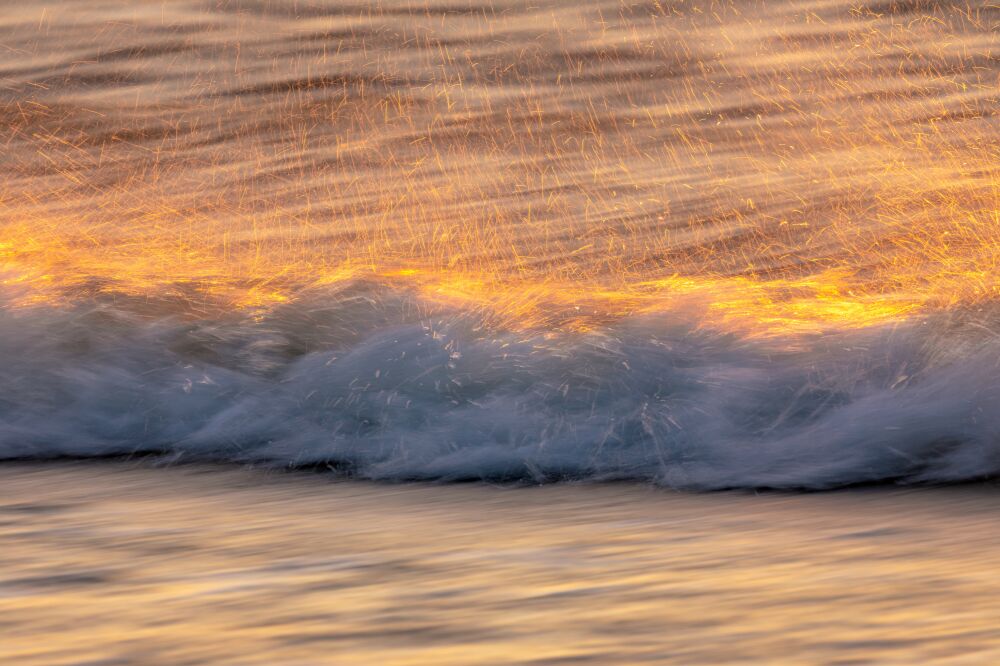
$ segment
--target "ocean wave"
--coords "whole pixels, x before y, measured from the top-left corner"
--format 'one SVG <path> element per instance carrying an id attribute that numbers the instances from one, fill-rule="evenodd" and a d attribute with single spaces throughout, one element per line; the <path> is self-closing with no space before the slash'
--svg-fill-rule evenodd
<path id="1" fill-rule="evenodd" d="M 488 480 L 541 482 L 563 479 L 641 480 L 684 489 L 757 488 L 827 488 L 869 482 L 951 482 L 986 477 L 1000 472 L 1000 349 L 995 336 L 979 323 L 921 320 L 851 332 L 758 341 L 709 327 L 693 313 L 680 310 L 633 317 L 596 331 L 559 334 L 491 329 L 473 312 L 421 308 L 414 294 L 360 283 L 336 294 L 318 294 L 262 312 L 233 313 L 202 319 L 154 314 L 107 301 L 60 308 L 0 308 L 0 460 L 164 454 L 172 460 L 205 460 L 296 467 L 323 466 L 358 477 L 391 480 Z"/>

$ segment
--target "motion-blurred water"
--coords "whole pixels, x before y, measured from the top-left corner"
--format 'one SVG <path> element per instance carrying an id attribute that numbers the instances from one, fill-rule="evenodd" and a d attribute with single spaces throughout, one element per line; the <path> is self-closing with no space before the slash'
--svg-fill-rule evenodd
<path id="1" fill-rule="evenodd" d="M 0 661 L 15 664 L 269 664 L 992 663 L 999 655 L 992 488 L 862 489 L 816 495 L 678 494 L 666 489 L 827 488 L 868 483 L 968 481 L 1000 473 L 1000 105 L 1000 6 L 986 0 L 545 0 L 387 0 L 349 4 L 339 0 L 0 1 Z M 514 485 L 378 485 L 359 480 L 494 480 Z M 158 464 L 57 462 L 53 459 L 138 456 Z M 275 468 L 320 469 L 321 475 L 274 473 Z M 576 481 L 642 480 L 652 487 Z"/>
<path id="2" fill-rule="evenodd" d="M 346 665 L 533 664 L 705 664 L 992 663 L 1000 654 L 997 569 L 1000 553 L 995 527 L 998 497 L 994 488 L 965 487 L 910 491 L 873 489 L 810 495 L 680 494 L 627 485 L 571 485 L 501 490 L 481 485 L 422 486 L 333 483 L 325 476 L 189 467 L 159 468 L 107 463 L 98 465 L 8 465 L 0 470 L 0 662 L 28 666 L 75 664 L 329 664 Z"/>
<path id="3" fill-rule="evenodd" d="M 178 458 L 326 466 L 365 477 L 457 479 L 631 478 L 690 488 L 749 486 L 824 487 L 879 480 L 960 480 L 992 475 L 1000 469 L 996 324 L 998 200 L 997 5 L 983 2 L 516 2 L 443 4 L 436 1 L 349 5 L 337 2 L 7 3 L 0 17 L 0 179 L 0 255 L 4 271 L 0 333 L 0 459 L 159 453 Z"/>

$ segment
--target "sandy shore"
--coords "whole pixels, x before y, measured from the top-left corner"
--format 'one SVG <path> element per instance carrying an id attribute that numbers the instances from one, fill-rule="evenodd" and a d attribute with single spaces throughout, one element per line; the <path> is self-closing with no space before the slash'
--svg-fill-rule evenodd
<path id="1" fill-rule="evenodd" d="M 337 481 L 326 475 L 208 467 L 157 468 L 138 463 L 5 464 L 0 471 L 0 662 L 15 664 L 539 664 L 738 663 L 771 661 L 779 655 L 790 663 L 985 663 L 1000 657 L 1000 634 L 994 623 L 1000 609 L 1000 537 L 994 529 L 1000 492 L 984 486 L 935 489 L 866 489 L 820 494 L 683 494 L 632 485 L 569 485 L 502 489 L 483 485 L 390 485 Z"/>

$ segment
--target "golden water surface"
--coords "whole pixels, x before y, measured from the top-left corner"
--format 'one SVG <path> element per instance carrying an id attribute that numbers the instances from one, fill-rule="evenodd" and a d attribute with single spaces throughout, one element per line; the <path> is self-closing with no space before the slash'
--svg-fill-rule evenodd
<path id="1" fill-rule="evenodd" d="M 542 0 L 383 0 L 351 4 L 336 0 L 176 0 L 67 2 L 6 3 L 0 17 L 0 255 L 12 304 L 53 306 L 97 295 L 168 299 L 201 314 L 207 308 L 266 308 L 353 280 L 375 279 L 418 294 L 428 308 L 440 302 L 484 311 L 501 326 L 584 329 L 633 314 L 697 304 L 706 323 L 758 335 L 868 326 L 996 297 L 1000 224 L 999 5 L 989 0 Z"/>
<path id="2" fill-rule="evenodd" d="M 390 478 L 408 478 L 440 457 L 473 470 L 453 478 L 488 478 L 491 445 L 540 481 L 588 465 L 612 475 L 682 482 L 689 462 L 704 487 L 764 484 L 819 487 L 884 479 L 966 479 L 996 472 L 995 346 L 973 355 L 946 337 L 926 356 L 960 365 L 921 384 L 924 356 L 895 354 L 867 331 L 915 331 L 935 313 L 990 311 L 1000 292 L 1000 4 L 985 0 L 36 0 L 0 2 L 0 312 L 3 316 L 2 458 L 161 451 L 217 459 L 360 464 L 394 452 Z M 623 484 L 526 487 L 382 485 L 234 469 L 4 462 L 0 469 L 0 662 L 29 666 L 84 664 L 459 664 L 992 663 L 1000 660 L 997 497 L 993 489 L 858 490 L 820 495 L 683 494 Z M 342 352 L 308 340 L 345 339 L 437 312 L 471 312 L 473 334 L 495 342 L 470 355 L 478 374 L 447 370 L 462 356 L 448 341 L 421 357 L 434 326 L 386 351 L 378 340 L 327 381 L 321 372 Z M 676 313 L 712 333 L 685 375 L 684 352 L 649 333 Z M 560 345 L 648 314 L 638 351 Z M 832 331 L 825 358 L 803 344 L 770 365 L 771 347 Z M 722 339 L 747 342 L 751 361 L 725 366 Z M 172 324 L 148 328 L 105 314 L 116 309 Z M 976 335 L 996 341 L 995 324 L 984 314 Z M 532 344 L 509 349 L 511 331 Z M 215 329 L 220 312 L 238 323 Z M 319 303 L 334 315 L 310 318 Z"/>
<path id="3" fill-rule="evenodd" d="M 681 494 L 632 485 L 574 485 L 504 489 L 478 485 L 426 486 L 331 483 L 326 476 L 183 467 L 152 469 L 127 464 L 15 465 L 0 470 L 0 662 L 28 666 L 83 664 L 399 665 L 558 664 L 989 664 L 999 659 L 1000 541 L 995 529 L 999 498 L 994 488 L 851 491 L 811 495 Z"/>

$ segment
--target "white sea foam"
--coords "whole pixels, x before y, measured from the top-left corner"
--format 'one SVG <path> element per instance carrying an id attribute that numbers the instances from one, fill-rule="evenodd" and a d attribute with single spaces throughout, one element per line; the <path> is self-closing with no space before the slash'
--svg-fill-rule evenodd
<path id="1" fill-rule="evenodd" d="M 691 315 L 675 311 L 625 321 L 600 332 L 557 336 L 484 330 L 469 313 L 456 312 L 421 321 L 406 295 L 358 286 L 355 294 L 308 298 L 261 317 L 242 315 L 197 322 L 138 314 L 111 304 L 0 312 L 0 458 L 89 457 L 154 452 L 174 457 L 296 466 L 325 465 L 365 478 L 459 480 L 640 479 L 680 488 L 775 487 L 825 488 L 876 481 L 956 481 L 994 475 L 1000 470 L 1000 346 L 990 335 L 962 333 L 962 327 L 926 322 L 811 339 L 752 341 L 699 327 Z"/>

